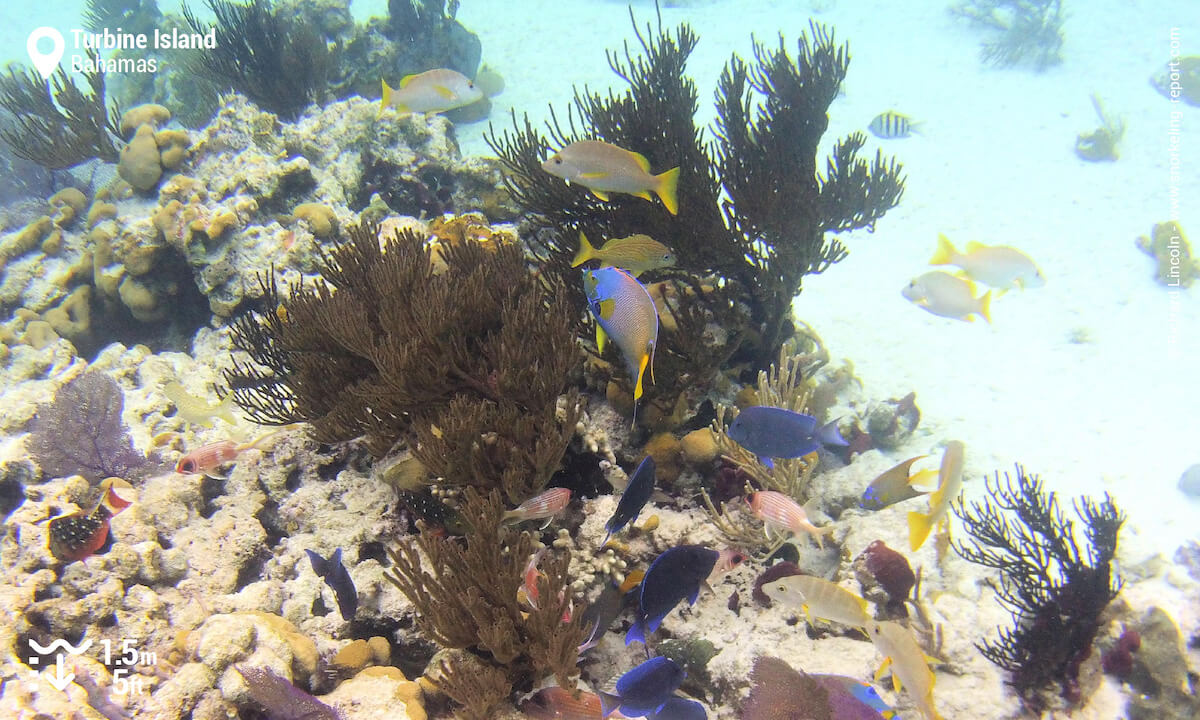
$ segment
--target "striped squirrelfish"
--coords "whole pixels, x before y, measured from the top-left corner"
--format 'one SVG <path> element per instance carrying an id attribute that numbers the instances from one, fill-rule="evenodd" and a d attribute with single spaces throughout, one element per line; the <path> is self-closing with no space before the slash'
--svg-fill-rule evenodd
<path id="1" fill-rule="evenodd" d="M 865 629 L 873 620 L 867 610 L 868 604 L 865 599 L 850 591 L 822 578 L 804 575 L 793 575 L 780 578 L 762 586 L 762 590 L 771 598 L 800 608 L 805 614 L 808 622 L 812 624 L 815 619 L 825 620 Z"/>
<path id="2" fill-rule="evenodd" d="M 875 117 L 867 127 L 877 137 L 884 139 L 893 139 L 906 138 L 915 132 L 919 132 L 918 128 L 920 124 L 907 116 L 897 112 L 890 110 Z"/>
<path id="3" fill-rule="evenodd" d="M 785 530 L 795 535 L 806 533 L 812 536 L 818 545 L 823 550 L 823 536 L 832 533 L 832 526 L 818 527 L 809 522 L 805 509 L 788 496 L 776 491 L 759 491 L 750 494 L 746 499 L 754 514 L 770 526 Z"/>
<path id="4" fill-rule="evenodd" d="M 385 109 L 390 106 L 394 107 L 401 113 L 440 113 L 475 103 L 484 97 L 483 92 L 466 76 L 454 70 L 439 68 L 403 77 L 396 89 L 391 87 L 382 79 L 382 95 L 377 118 L 381 117 Z"/>
<path id="5" fill-rule="evenodd" d="M 961 493 L 963 482 L 962 477 L 965 449 L 961 441 L 949 441 L 946 446 L 939 470 L 938 488 L 929 495 L 930 511 L 926 514 L 913 511 L 908 514 L 909 533 L 911 550 L 916 551 L 922 546 L 935 524 L 949 523 L 947 515 L 951 504 Z"/>
<path id="6" fill-rule="evenodd" d="M 969 322 L 973 320 L 973 315 L 977 314 L 990 323 L 990 290 L 980 297 L 975 297 L 975 286 L 971 281 L 963 279 L 942 271 L 930 271 L 914 279 L 901 291 L 904 297 L 928 312 L 940 316 Z"/>
<path id="7" fill-rule="evenodd" d="M 645 272 L 675 265 L 677 259 L 670 249 L 646 235 L 637 234 L 622 238 L 609 239 L 600 249 L 595 249 L 581 231 L 580 236 L 580 249 L 572 261 L 572 267 L 576 267 L 590 260 L 596 259 L 602 261 L 602 267 L 617 267 L 627 270 L 636 278 Z"/>
<path id="8" fill-rule="evenodd" d="M 599 199 L 608 201 L 610 191 L 631 194 L 647 200 L 652 200 L 651 192 L 657 195 L 672 215 L 678 213 L 677 190 L 679 167 L 674 168 L 658 175 L 652 175 L 649 161 L 642 155 L 602 141 L 587 140 L 572 143 L 542 162 L 542 169 L 554 176 L 585 186 Z"/>
<path id="9" fill-rule="evenodd" d="M 520 710 L 526 716 L 535 720 L 601 720 L 604 716 L 602 712 L 600 696 L 584 690 L 573 692 L 558 686 L 553 686 L 542 689 L 520 704 Z M 618 713 L 607 716 L 614 719 L 626 717 Z"/>
<path id="10" fill-rule="evenodd" d="M 289 425 L 267 433 L 250 442 L 240 444 L 230 439 L 218 441 L 204 445 L 189 452 L 180 457 L 175 467 L 175 472 L 183 475 L 200 474 L 209 475 L 211 471 L 226 463 L 233 462 L 244 451 L 257 448 L 260 444 L 277 435 L 283 430 L 294 426 Z"/>
<path id="11" fill-rule="evenodd" d="M 939 234 L 937 250 L 928 264 L 935 265 L 952 265 L 960 268 L 972 279 L 1003 291 L 1015 286 L 1024 289 L 1045 286 L 1045 278 L 1036 264 L 1020 250 L 1007 246 L 989 246 L 974 242 L 968 242 L 965 253 L 959 252 L 944 234 Z"/>
<path id="12" fill-rule="evenodd" d="M 606 336 L 611 336 L 622 353 L 634 384 L 635 414 L 637 401 L 643 395 L 643 376 L 648 365 L 653 381 L 653 357 L 658 337 L 659 323 L 655 304 L 647 289 L 627 271 L 612 267 L 583 271 L 585 293 L 589 302 L 589 309 L 596 318 L 597 326 L 596 339 L 599 352 L 603 352 Z"/>
<path id="13" fill-rule="evenodd" d="M 548 525 L 550 519 L 559 514 L 568 504 L 571 498 L 571 490 L 564 488 L 552 488 L 526 501 L 514 509 L 504 513 L 502 522 L 509 523 L 519 523 L 527 520 L 546 519 Z"/>
<path id="14" fill-rule="evenodd" d="M 89 512 L 78 511 L 52 518 L 48 522 L 48 549 L 55 558 L 64 562 L 72 562 L 86 559 L 104 545 L 109 533 L 111 519 L 136 500 L 137 492 L 128 482 L 120 478 L 110 477 L 101 482 L 101 498 L 95 507 Z"/>
<path id="15" fill-rule="evenodd" d="M 926 720 L 943 720 L 933 704 L 934 674 L 927 663 L 925 655 L 911 633 L 902 626 L 894 622 L 872 622 L 866 629 L 877 651 L 886 658 L 875 675 L 875 682 L 879 681 L 888 666 L 892 668 L 893 687 L 898 692 L 902 687 L 906 689 L 916 707 Z"/>

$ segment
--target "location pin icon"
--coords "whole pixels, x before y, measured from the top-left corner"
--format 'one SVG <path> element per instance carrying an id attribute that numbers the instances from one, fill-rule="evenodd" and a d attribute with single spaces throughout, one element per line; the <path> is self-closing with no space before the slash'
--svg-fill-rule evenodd
<path id="1" fill-rule="evenodd" d="M 63 36 L 59 31 L 52 27 L 44 26 L 34 30 L 27 39 L 27 51 L 35 68 L 44 80 L 48 80 L 56 69 L 64 53 L 65 43 Z M 38 48 L 38 43 L 43 39 L 50 39 L 53 45 L 51 52 L 43 53 Z"/>

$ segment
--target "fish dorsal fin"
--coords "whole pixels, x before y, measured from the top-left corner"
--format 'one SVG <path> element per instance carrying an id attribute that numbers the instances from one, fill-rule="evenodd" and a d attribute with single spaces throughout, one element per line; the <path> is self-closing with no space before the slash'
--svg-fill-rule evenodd
<path id="1" fill-rule="evenodd" d="M 411 74 L 402 78 L 398 86 L 399 89 L 402 89 L 408 86 L 418 75 L 416 74 Z"/>
<path id="2" fill-rule="evenodd" d="M 649 173 L 651 168 L 650 163 L 646 157 L 639 153 L 630 151 L 630 155 L 643 171 Z"/>
<path id="3" fill-rule="evenodd" d="M 969 241 L 965 247 L 967 253 L 971 253 L 980 250 L 984 249 L 988 246 L 976 241 Z"/>

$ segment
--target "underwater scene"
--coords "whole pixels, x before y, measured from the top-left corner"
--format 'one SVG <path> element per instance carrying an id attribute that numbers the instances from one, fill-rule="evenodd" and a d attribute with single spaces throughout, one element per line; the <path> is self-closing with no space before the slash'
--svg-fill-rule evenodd
<path id="1" fill-rule="evenodd" d="M 1187 233 L 1200 233 L 1200 20 L 1195 0 L 354 0 L 9 0 L 0 10 L 0 712 L 2 720 L 598 720 L 605 717 L 668 720 L 1200 720 L 1200 261 Z"/>

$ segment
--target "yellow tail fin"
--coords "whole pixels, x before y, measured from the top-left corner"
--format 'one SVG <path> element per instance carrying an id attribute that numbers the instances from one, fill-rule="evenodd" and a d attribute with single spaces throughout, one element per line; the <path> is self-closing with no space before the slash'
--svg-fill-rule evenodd
<path id="1" fill-rule="evenodd" d="M 380 105 L 376 118 L 377 120 L 380 119 L 384 111 L 390 104 L 392 97 L 393 90 L 386 82 L 386 80 L 381 78 L 382 90 Z"/>
<path id="2" fill-rule="evenodd" d="M 938 239 L 938 247 L 928 264 L 932 265 L 946 265 L 953 264 L 953 259 L 958 253 L 953 245 L 944 234 L 939 234 Z"/>
<path id="3" fill-rule="evenodd" d="M 908 517 L 910 545 L 910 549 L 914 551 L 918 550 L 925 542 L 932 529 L 931 516 L 913 511 L 909 511 Z"/>
<path id="4" fill-rule="evenodd" d="M 676 167 L 661 174 L 654 177 L 657 182 L 656 193 L 668 211 L 673 215 L 678 214 L 677 188 L 680 168 Z"/>
<path id="5" fill-rule="evenodd" d="M 980 305 L 978 312 L 989 324 L 991 323 L 990 312 L 990 304 L 992 293 L 989 289 L 979 300 Z"/>
<path id="6" fill-rule="evenodd" d="M 580 233 L 580 249 L 574 257 L 572 261 L 571 267 L 576 267 L 591 259 L 595 258 L 595 249 L 589 242 L 582 230 Z"/>

